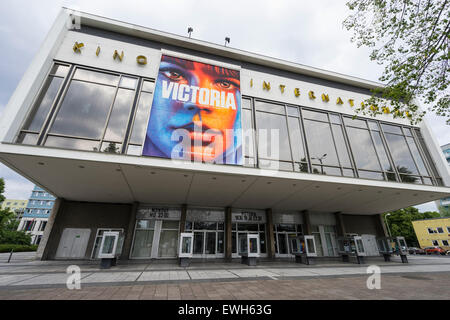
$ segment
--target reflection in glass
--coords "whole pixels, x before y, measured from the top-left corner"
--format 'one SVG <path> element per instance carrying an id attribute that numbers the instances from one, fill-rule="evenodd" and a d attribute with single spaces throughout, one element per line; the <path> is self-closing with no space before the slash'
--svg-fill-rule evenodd
<path id="1" fill-rule="evenodd" d="M 280 105 L 266 102 L 259 101 L 255 101 L 255 107 L 257 111 L 264 111 L 274 113 L 283 114 L 284 116 L 285 112 L 285 108 L 284 105 Z"/>
<path id="2" fill-rule="evenodd" d="M 72 81 L 53 125 L 50 131 L 52 133 L 68 135 L 96 139 L 100 139 L 105 125 L 107 116 L 115 95 L 115 88 L 105 86 L 96 84 L 87 83 L 76 81 Z"/>
<path id="3" fill-rule="evenodd" d="M 205 254 L 216 254 L 216 232 L 206 232 L 206 243 Z"/>
<path id="4" fill-rule="evenodd" d="M 352 167 L 347 147 L 345 143 L 344 137 L 341 125 L 334 125 L 333 123 L 332 128 L 334 137 L 336 145 L 336 148 L 338 152 L 339 158 L 340 161 L 342 166 L 348 167 Z"/>
<path id="5" fill-rule="evenodd" d="M 193 253 L 196 254 L 203 254 L 204 238 L 204 233 L 202 232 L 195 232 L 194 235 L 194 246 Z"/>
<path id="6" fill-rule="evenodd" d="M 412 154 L 415 160 L 419 170 L 420 174 L 423 175 L 428 176 L 429 174 L 428 170 L 426 168 L 425 164 L 421 155 L 420 154 L 416 144 L 413 138 L 411 137 L 406 137 L 406 139 L 410 148 Z"/>
<path id="7" fill-rule="evenodd" d="M 291 141 L 293 156 L 294 161 L 299 162 L 305 162 L 306 160 L 303 141 L 301 132 L 299 119 L 290 117 L 288 118 L 289 132 L 291 140 Z"/>
<path id="8" fill-rule="evenodd" d="M 77 69 L 73 77 L 73 79 L 82 80 L 86 81 L 93 82 L 110 85 L 113 86 L 117 86 L 117 85 L 119 81 L 119 76 L 115 75 L 108 74 L 103 72 L 99 72 L 88 70 L 82 69 L 78 68 L 80 69 Z"/>
<path id="9" fill-rule="evenodd" d="M 178 231 L 172 230 L 162 230 L 160 236 L 158 254 L 159 257 L 166 258 L 172 258 L 177 256 L 177 247 Z"/>
<path id="10" fill-rule="evenodd" d="M 396 166 L 401 173 L 418 174 L 417 168 L 415 166 L 414 161 L 411 155 L 406 142 L 405 137 L 389 133 L 385 133 L 386 140 L 387 140 L 392 157 Z"/>
<path id="11" fill-rule="evenodd" d="M 352 149 L 354 158 L 358 169 L 363 169 L 380 171 L 381 169 L 380 165 L 378 161 L 374 146 L 368 130 L 361 129 L 349 127 L 347 129 L 350 145 Z"/>
<path id="12" fill-rule="evenodd" d="M 142 92 L 140 98 L 135 118 L 132 132 L 131 136 L 130 143 L 137 144 L 141 145 L 143 143 L 145 136 L 147 123 L 148 121 L 152 100 L 153 95 L 149 93 Z"/>
<path id="13" fill-rule="evenodd" d="M 256 114 L 256 120 L 258 132 L 258 153 L 261 158 L 268 158 L 274 160 L 279 160 L 292 161 L 286 119 L 286 117 L 278 115 L 258 112 Z M 278 141 L 272 141 L 272 129 L 279 133 L 279 137 Z M 276 157 L 277 150 L 279 153 L 279 158 Z"/>
<path id="14" fill-rule="evenodd" d="M 392 167 L 388 158 L 386 149 L 382 141 L 380 133 L 372 131 L 372 134 L 375 145 L 376 150 L 378 154 L 383 170 L 388 171 L 392 171 Z"/>
<path id="15" fill-rule="evenodd" d="M 130 113 L 133 103 L 135 95 L 134 91 L 123 89 L 119 89 L 116 97 L 109 121 L 107 127 L 104 139 L 108 141 L 121 142 L 123 141 L 125 133 L 128 123 Z"/>
<path id="16" fill-rule="evenodd" d="M 243 119 L 242 120 L 243 136 L 244 156 L 246 156 L 252 158 L 255 156 L 254 147 L 254 134 L 252 122 L 252 111 L 250 110 L 244 110 L 246 109 L 242 110 L 242 115 Z"/>
<path id="17" fill-rule="evenodd" d="M 134 242 L 134 245 L 132 253 L 132 257 L 137 258 L 150 258 L 151 254 L 152 246 L 153 241 L 154 231 L 150 230 L 136 230 Z"/>
<path id="18" fill-rule="evenodd" d="M 49 112 L 54 100 L 63 81 L 64 80 L 60 78 L 50 77 L 46 82 L 38 99 L 36 102 L 36 106 L 31 114 L 27 123 L 23 129 L 31 131 L 40 132 L 42 126 Z"/>
<path id="19" fill-rule="evenodd" d="M 279 254 L 288 254 L 287 246 L 286 241 L 287 241 L 286 234 L 282 233 L 279 233 L 278 236 L 278 240 Z"/>
<path id="20" fill-rule="evenodd" d="M 331 132 L 330 125 L 326 123 L 308 120 L 304 120 L 306 136 L 308 142 L 308 146 L 311 159 L 312 163 L 318 164 L 331 165 L 339 166 L 339 164 Z"/>
<path id="21" fill-rule="evenodd" d="M 48 136 L 44 145 L 48 147 L 54 147 L 66 149 L 80 150 L 89 151 L 98 151 L 99 146 L 99 142 L 95 141 L 78 139 L 60 137 L 52 136 Z"/>

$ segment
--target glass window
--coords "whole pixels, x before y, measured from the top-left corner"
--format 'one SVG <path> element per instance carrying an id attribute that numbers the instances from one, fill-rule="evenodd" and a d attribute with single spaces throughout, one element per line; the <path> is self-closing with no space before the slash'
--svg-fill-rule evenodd
<path id="1" fill-rule="evenodd" d="M 155 220 L 138 220 L 137 227 L 139 229 L 154 229 L 155 225 Z"/>
<path id="2" fill-rule="evenodd" d="M 136 78 L 132 78 L 126 77 L 123 76 L 120 81 L 120 87 L 122 88 L 126 88 L 134 90 L 136 87 L 138 81 Z"/>
<path id="3" fill-rule="evenodd" d="M 238 230 L 241 231 L 252 231 L 250 232 L 256 231 L 257 233 L 258 229 L 258 224 L 240 224 L 242 223 L 238 224 Z"/>
<path id="4" fill-rule="evenodd" d="M 56 97 L 57 94 L 63 82 L 63 79 L 55 77 L 49 77 L 49 78 L 44 85 L 40 95 L 37 100 L 33 111 L 23 129 L 29 131 L 40 132 L 40 131 Z"/>
<path id="5" fill-rule="evenodd" d="M 302 114 L 305 119 L 310 119 L 323 121 L 328 122 L 328 117 L 326 113 L 317 112 L 308 110 L 302 110 Z"/>
<path id="6" fill-rule="evenodd" d="M 278 225 L 277 226 L 277 231 L 280 232 L 296 232 L 296 226 L 292 224 L 280 224 Z"/>
<path id="7" fill-rule="evenodd" d="M 119 89 L 116 97 L 109 121 L 107 127 L 104 139 L 108 141 L 121 142 L 123 141 L 129 118 L 131 109 L 133 104 L 135 95 L 135 91 L 123 89 Z"/>
<path id="8" fill-rule="evenodd" d="M 337 155 L 332 136 L 331 129 L 329 124 L 305 119 L 304 122 L 307 142 L 312 163 L 318 164 L 331 165 L 339 166 Z"/>
<path id="9" fill-rule="evenodd" d="M 145 80 L 142 86 L 142 91 L 149 92 L 149 93 L 153 93 L 155 85 L 154 82 L 146 81 Z"/>
<path id="10" fill-rule="evenodd" d="M 255 156 L 254 147 L 254 136 L 253 125 L 252 116 L 252 112 L 253 111 L 244 109 L 243 111 L 242 109 L 242 118 L 243 122 L 242 125 L 244 132 L 243 131 L 244 137 L 243 135 L 244 154 L 245 156 L 254 158 L 253 157 Z"/>
<path id="11" fill-rule="evenodd" d="M 279 160 L 292 161 L 287 128 L 286 117 L 278 115 L 258 112 L 256 114 L 256 119 L 258 134 L 258 152 L 260 157 L 268 159 Z M 272 141 L 272 130 L 276 130 L 279 134 L 279 137 L 278 141 Z M 277 158 L 276 152 L 280 152 Z"/>
<path id="12" fill-rule="evenodd" d="M 294 161 L 299 162 L 307 162 L 302 136 L 299 119 L 290 117 L 289 116 L 288 120 L 290 139 L 291 137 L 291 143 Z"/>
<path id="13" fill-rule="evenodd" d="M 444 233 L 443 228 L 441 227 L 437 227 L 438 234 L 439 233 Z"/>
<path id="14" fill-rule="evenodd" d="M 99 142 L 97 141 L 77 139 L 52 136 L 48 136 L 44 145 L 48 147 L 53 147 L 69 149 L 89 151 L 99 151 Z"/>
<path id="15" fill-rule="evenodd" d="M 375 144 L 375 147 L 379 157 L 383 170 L 392 172 L 394 169 L 390 163 L 387 154 L 385 147 L 382 141 L 381 136 L 379 132 L 372 132 L 373 139 Z"/>
<path id="16" fill-rule="evenodd" d="M 162 221 L 162 229 L 174 229 L 178 230 L 179 226 L 179 222 L 178 221 L 174 221 L 164 220 L 166 221 Z"/>
<path id="17" fill-rule="evenodd" d="M 343 133 L 341 125 L 337 125 L 333 124 L 332 127 L 334 137 L 339 158 L 340 161 L 342 166 L 348 167 L 352 167 L 347 147 L 345 142 Z"/>
<path id="18" fill-rule="evenodd" d="M 38 138 L 38 134 L 26 133 L 21 133 L 18 138 L 17 143 L 21 144 L 30 145 L 36 145 L 37 143 Z"/>
<path id="19" fill-rule="evenodd" d="M 333 114 L 328 115 L 330 116 L 330 119 L 331 123 L 337 124 L 341 124 L 341 119 L 339 115 Z"/>
<path id="20" fill-rule="evenodd" d="M 96 139 L 100 139 L 106 122 L 108 113 L 112 104 L 115 95 L 116 89 L 112 87 L 96 84 L 77 81 L 72 81 L 59 111 L 50 132 L 55 134 L 59 134 Z"/>
<path id="21" fill-rule="evenodd" d="M 264 111 L 274 113 L 283 114 L 284 116 L 285 112 L 285 106 L 266 102 L 259 101 L 255 101 L 255 107 L 257 111 Z"/>
<path id="22" fill-rule="evenodd" d="M 90 82 L 94 82 L 113 86 L 117 86 L 119 81 L 120 76 L 90 70 L 82 69 L 77 69 L 74 75 L 73 79 L 82 80 Z"/>
<path id="23" fill-rule="evenodd" d="M 352 149 L 354 158 L 358 169 L 377 170 L 381 170 L 380 164 L 379 164 L 373 143 L 370 134 L 368 130 L 350 127 L 347 128 L 349 141 Z"/>
<path id="24" fill-rule="evenodd" d="M 65 77 L 69 71 L 71 67 L 62 65 L 55 64 L 52 68 L 50 74 L 53 75 L 60 77 Z"/>
<path id="25" fill-rule="evenodd" d="M 291 116 L 295 117 L 299 117 L 299 111 L 297 107 L 292 107 L 288 106 L 287 108 L 288 112 L 288 115 Z"/>
<path id="26" fill-rule="evenodd" d="M 147 125 L 149 117 L 149 112 L 150 112 L 153 95 L 149 93 L 142 92 L 140 97 L 139 102 L 137 109 L 130 141 L 130 143 L 135 144 L 141 145 L 143 143 L 146 133 Z"/>
<path id="27" fill-rule="evenodd" d="M 410 148 L 412 154 L 415 160 L 419 170 L 420 174 L 423 175 L 428 176 L 429 174 L 428 170 L 427 170 L 424 162 L 421 155 L 420 154 L 416 144 L 413 138 L 411 137 L 406 137 L 406 139 Z"/>
<path id="28" fill-rule="evenodd" d="M 247 99 L 243 98 L 242 101 L 242 108 L 245 109 L 250 109 L 251 111 L 252 107 L 251 104 L 251 100 L 249 99 Z"/>
<path id="29" fill-rule="evenodd" d="M 362 178 L 377 180 L 384 180 L 384 176 L 383 173 L 379 172 L 375 172 L 369 171 L 359 170 L 358 173 L 359 173 L 359 177 Z"/>
<path id="30" fill-rule="evenodd" d="M 344 122 L 346 126 L 358 127 L 359 128 L 367 129 L 367 124 L 365 120 L 355 119 L 350 118 L 346 117 L 344 117 Z"/>
<path id="31" fill-rule="evenodd" d="M 381 123 L 382 128 L 385 133 L 391 133 L 398 134 L 402 135 L 401 127 L 392 125 L 382 124 Z"/>
<path id="32" fill-rule="evenodd" d="M 216 230 L 217 228 L 217 223 L 213 222 L 194 222 L 194 229 L 197 230 Z"/>
<path id="33" fill-rule="evenodd" d="M 341 170 L 340 168 L 331 167 L 321 166 L 312 166 L 314 175 L 315 174 L 319 174 L 336 176 L 340 176 L 342 175 Z"/>
<path id="34" fill-rule="evenodd" d="M 405 137 L 389 133 L 385 133 L 386 138 L 392 157 L 397 168 L 400 174 L 419 174 L 415 166 L 414 161 L 409 151 L 408 146 L 405 140 Z"/>

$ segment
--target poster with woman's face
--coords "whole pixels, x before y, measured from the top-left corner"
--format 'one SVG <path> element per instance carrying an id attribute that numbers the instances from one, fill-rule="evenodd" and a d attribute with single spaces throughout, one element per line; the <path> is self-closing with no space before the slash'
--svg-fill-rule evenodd
<path id="1" fill-rule="evenodd" d="M 235 70 L 163 55 L 155 88 L 153 103 L 143 151 L 143 156 L 149 156 L 212 163 L 242 165 L 242 138 L 241 113 L 240 72 Z"/>

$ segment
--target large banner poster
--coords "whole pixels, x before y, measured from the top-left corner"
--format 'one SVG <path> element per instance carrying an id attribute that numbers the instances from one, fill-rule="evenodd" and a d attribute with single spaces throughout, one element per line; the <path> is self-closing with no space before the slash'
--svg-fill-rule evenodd
<path id="1" fill-rule="evenodd" d="M 148 156 L 223 164 L 242 165 L 242 135 L 241 110 L 240 71 L 163 55 L 161 61 L 157 82 L 155 87 L 154 98 L 143 151 L 143 156 Z"/>

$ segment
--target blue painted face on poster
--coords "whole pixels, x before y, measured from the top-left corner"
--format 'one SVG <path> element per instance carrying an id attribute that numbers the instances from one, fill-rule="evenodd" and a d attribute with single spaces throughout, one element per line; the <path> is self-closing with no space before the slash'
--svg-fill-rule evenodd
<path id="1" fill-rule="evenodd" d="M 241 111 L 240 72 L 235 70 L 163 55 L 156 84 L 153 103 L 144 146 L 143 155 L 148 156 L 223 164 L 242 165 L 242 136 Z"/>

